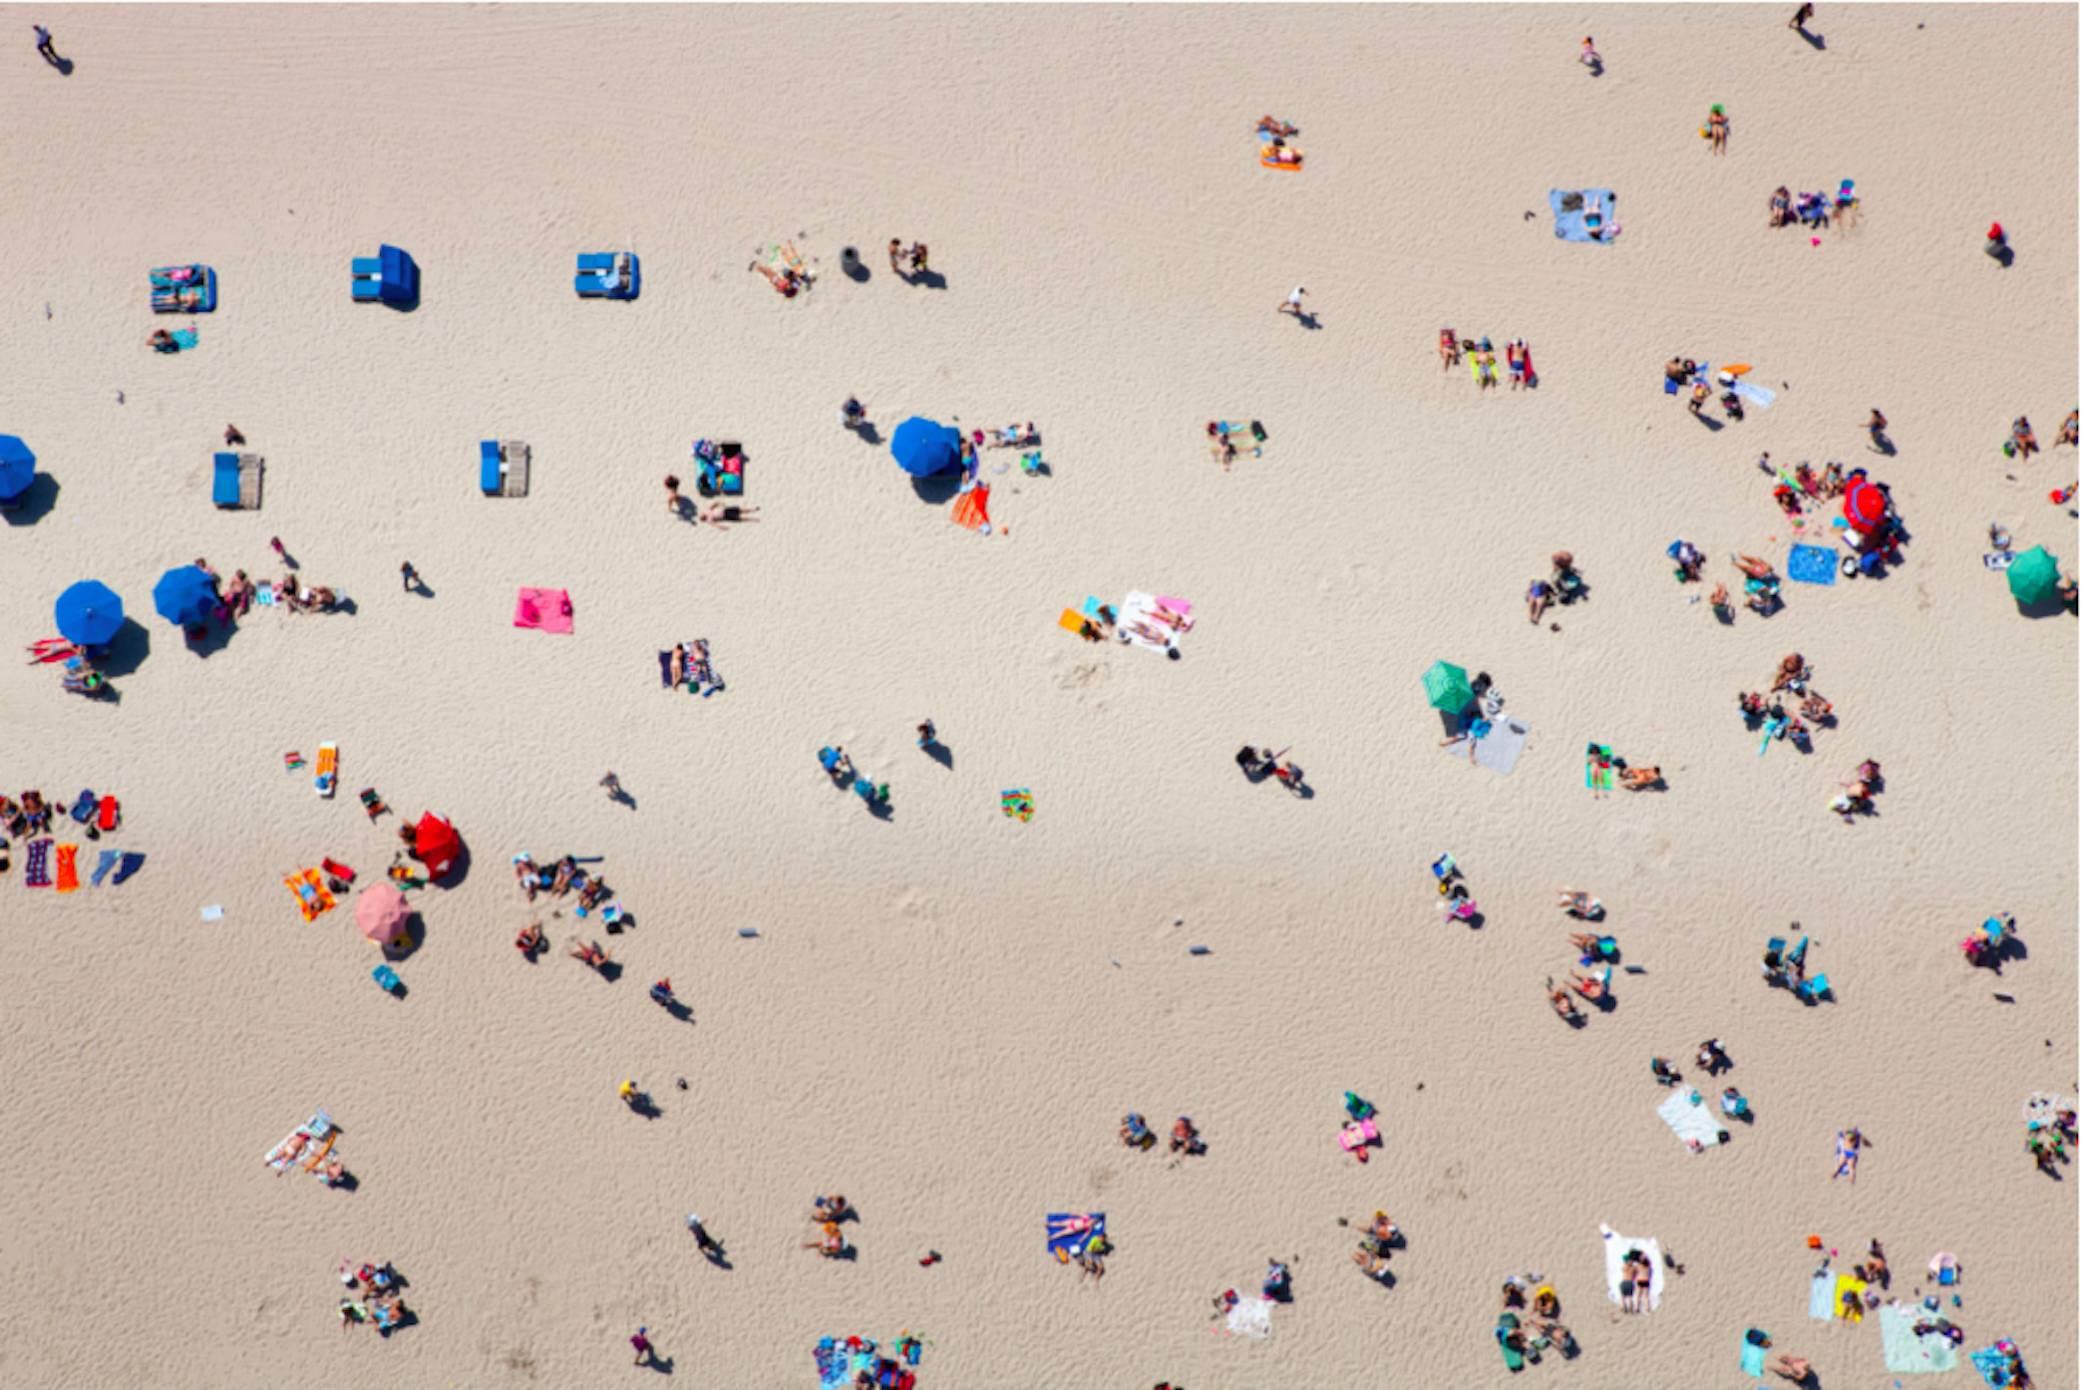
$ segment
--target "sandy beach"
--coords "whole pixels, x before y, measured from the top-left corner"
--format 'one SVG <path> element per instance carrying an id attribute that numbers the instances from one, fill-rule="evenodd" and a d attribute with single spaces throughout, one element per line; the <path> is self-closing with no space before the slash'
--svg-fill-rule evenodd
<path id="1" fill-rule="evenodd" d="M 42 482 L 0 530 L 10 641 L 46 639 L 66 586 L 97 578 L 125 601 L 106 699 L 65 694 L 50 664 L 0 670 L 0 792 L 120 797 L 121 828 L 54 839 L 146 856 L 123 884 L 29 890 L 20 838 L 0 891 L 14 946 L 0 980 L 0 1385 L 588 1386 L 627 1382 L 639 1326 L 675 1385 L 812 1388 L 819 1338 L 919 1336 L 919 1388 L 1788 1384 L 1738 1369 L 1746 1329 L 1809 1361 L 1826 1390 L 1889 1385 L 1879 1321 L 1810 1320 L 1810 1274 L 1884 1245 L 1903 1302 L 1931 1294 L 1966 1337 L 1942 1386 L 1976 1384 L 1966 1353 L 2011 1339 L 2040 1387 L 2077 1385 L 2077 1167 L 2035 1170 L 2020 1106 L 2077 1093 L 2077 620 L 2020 604 L 1984 560 L 1992 522 L 2076 572 L 2075 449 L 2054 441 L 2078 394 L 2077 12 L 2070 6 L 1824 5 L 1802 38 L 1784 6 L 1173 8 L 0 7 L 1 428 L 31 445 Z M 1778 612 L 1717 618 L 1705 596 L 1741 552 L 1786 568 L 1794 533 L 1758 456 L 1885 481 L 1906 539 L 1885 576 L 1783 584 Z M 307 925 L 283 879 L 330 857 L 375 884 L 424 810 L 453 820 L 465 860 L 424 889 L 393 998 L 348 897 Z M 892 460 L 890 433 L 911 415 L 981 430 L 1034 421 L 1045 470 L 984 448 L 992 533 L 958 527 Z M 152 610 L 154 582 L 176 565 L 279 579 L 271 537 L 351 612 L 258 607 L 196 649 Z M 1436 660 L 1487 675 L 1528 737 L 1509 776 L 1455 756 L 1421 680 Z M 1578 1029 L 1553 1016 L 1542 983 L 1576 965 L 1559 886 L 1594 892 L 1625 965 Z M 1525 1272 L 1553 1286 L 1580 1352 L 1509 1373 L 1497 1343 L 1501 1282 Z M 1139 592 L 1192 603 L 1178 658 L 1059 627 L 1060 610 Z M 746 521 L 694 525 L 664 505 L 696 439 L 743 442 Z M 1690 1153 L 1659 1118 L 1653 1056 L 1754 1107 L 1726 1145 Z M 1806 754 L 1738 717 L 1791 652 L 1835 709 Z M 1660 385 L 1672 356 L 1749 367 L 1772 406 L 1698 421 Z M 594 858 L 627 929 L 516 889 L 520 855 Z M 388 1335 L 339 1323 L 340 1262 L 393 1262 L 416 1322 Z M 1674 1257 L 1654 1313 L 1609 1302 L 1601 1222 Z M 1538 387 L 1484 389 L 1434 350 L 1439 331 L 1531 345 Z M 354 1188 L 269 1171 L 269 1146 L 322 1109 Z M 424 277 L 410 312 L 351 300 L 350 260 L 407 249 Z M 1269 1256 L 1294 1276 L 1266 1339 L 1222 1335 L 1210 1299 L 1257 1292 Z M 214 508 L 211 463 L 229 421 L 266 466 L 259 509 Z M 1105 1212 L 1112 1250 L 1096 1283 L 1046 1250 L 1047 1215 Z M 1766 939 L 1807 935 L 1832 997 L 1808 1005 L 1759 976 Z M 1856 222 L 1768 228 L 1770 195 L 1850 180 Z M 1613 189 L 1612 245 L 1557 239 L 1550 190 Z M 623 249 L 642 258 L 634 302 L 579 298 L 574 256 Z M 213 266 L 214 313 L 154 315 L 150 269 Z M 657 652 L 703 638 L 725 688 L 706 698 L 660 688 Z M 1388 1287 L 1353 1268 L 1354 1222 L 1382 1209 L 1403 1232 Z M 479 440 L 530 445 L 528 496 L 480 492 Z M 1663 772 L 1660 790 L 1592 795 L 1586 743 Z M 1566 548 L 1590 592 L 1529 623 L 1525 588 Z M 521 587 L 569 591 L 569 636 L 514 626 Z M 791 241 L 817 280 L 786 299 L 746 265 Z M 2002 972 L 1970 966 L 1958 943 L 2001 912 L 2016 920 Z M 846 1195 L 851 1259 L 819 1258 L 812 1197 Z M 1239 744 L 1289 751 L 1309 793 L 1239 775 Z M 1452 854 L 1481 920 L 1444 920 L 1430 864 Z M 829 744 L 890 795 L 880 815 L 819 770 Z M 1299 172 L 1261 167 L 1259 115 L 1294 123 Z M 1265 443 L 1220 466 L 1207 421 L 1262 421 Z M 1340 1149 L 1348 1090 L 1377 1108 L 1367 1163 Z M 1869 815 L 1829 807 L 1866 759 L 1885 770 Z M 932 285 L 890 273 L 890 238 L 931 245 Z M 1677 583 L 1665 548 L 1682 537 L 1706 555 L 1705 583 Z M 571 936 L 600 939 L 619 979 L 565 957 Z M 1832 1179 L 1838 1133 L 1866 1138 L 1855 1181 Z M 1208 1151 L 1175 1160 L 1162 1137 L 1185 1114 Z M 313 794 L 319 745 L 338 746 L 338 793 Z M 1711 1037 L 1735 1064 L 1711 1085 L 1693 1055 Z M 1153 1153 L 1116 1138 L 1131 1110 L 1160 1133 Z M 1725 156 L 1696 133 L 1718 102 L 1731 122 Z M 696 1251 L 689 1211 L 725 1244 L 728 1269 Z M 1941 1296 L 1924 1272 L 1941 1250 L 1965 1271 Z M 551 948 L 530 964 L 511 941 L 539 919 Z M 2023 414 L 2042 452 L 2001 452 Z M 685 1019 L 645 998 L 669 976 Z M 1824 499 L 1803 532 L 1835 547 Z M 840 428 L 852 392 L 876 432 Z"/>

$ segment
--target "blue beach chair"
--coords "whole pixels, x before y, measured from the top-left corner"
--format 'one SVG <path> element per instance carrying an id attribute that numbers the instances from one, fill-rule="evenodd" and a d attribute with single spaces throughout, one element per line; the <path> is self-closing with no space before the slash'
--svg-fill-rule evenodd
<path id="1" fill-rule="evenodd" d="M 379 302 L 398 307 L 408 307 L 417 303 L 420 289 L 420 270 L 411 256 L 401 249 L 386 244 L 379 247 L 379 256 L 371 258 L 354 258 L 351 262 L 353 299 L 357 302 Z"/>
<path id="2" fill-rule="evenodd" d="M 638 257 L 632 252 L 579 253 L 574 281 L 575 292 L 582 298 L 601 298 L 617 300 L 635 300 L 640 292 L 640 265 Z"/>
<path id="3" fill-rule="evenodd" d="M 498 441 L 485 440 L 480 443 L 480 459 L 481 467 L 480 488 L 486 496 L 499 496 L 503 488 L 502 463 Z"/>
<path id="4" fill-rule="evenodd" d="M 401 981 L 395 971 L 386 963 L 372 969 L 372 978 L 388 993 L 396 995 L 401 986 Z"/>
<path id="5" fill-rule="evenodd" d="M 1826 974 L 1819 974 L 1801 982 L 1797 992 L 1804 1001 L 1816 1002 L 1831 995 L 1831 988 Z"/>

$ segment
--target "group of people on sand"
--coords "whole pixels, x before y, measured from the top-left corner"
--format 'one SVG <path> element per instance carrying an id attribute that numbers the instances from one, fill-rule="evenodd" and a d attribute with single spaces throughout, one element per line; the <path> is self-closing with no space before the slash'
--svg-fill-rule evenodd
<path id="1" fill-rule="evenodd" d="M 1735 388 L 1741 372 L 1726 369 L 1716 373 L 1712 385 L 1707 381 L 1704 368 L 1693 359 L 1675 355 L 1664 367 L 1666 378 L 1681 390 L 1688 388 L 1687 409 L 1693 415 L 1704 419 L 1704 406 L 1717 399 L 1726 419 L 1739 422 L 1745 418 L 1742 398 Z"/>
<path id="2" fill-rule="evenodd" d="M 903 246 L 901 238 L 892 238 L 887 246 L 891 271 L 900 278 L 907 280 L 927 274 L 930 270 L 928 246 L 922 242 L 914 242 L 908 249 Z"/>
<path id="3" fill-rule="evenodd" d="M 1847 473 L 1840 461 L 1828 461 L 1819 474 L 1806 459 L 1797 464 L 1791 475 L 1783 474 L 1766 450 L 1756 462 L 1759 470 L 1775 480 L 1772 492 L 1773 500 L 1789 518 L 1801 518 L 1811 508 L 1821 503 L 1838 499 L 1853 480 L 1866 476 L 1866 469 L 1856 468 Z"/>
<path id="4" fill-rule="evenodd" d="M 1288 748 L 1276 751 L 1248 744 L 1241 747 L 1235 756 L 1235 761 L 1249 781 L 1260 782 L 1269 776 L 1289 791 L 1299 793 L 1303 790 L 1302 771 L 1290 761 L 1284 761 Z"/>
<path id="5" fill-rule="evenodd" d="M 613 892 L 602 877 L 589 872 L 570 855 L 563 856 L 546 868 L 538 865 L 529 854 L 521 853 L 513 857 L 513 867 L 516 880 L 527 899 L 532 903 L 541 892 L 557 898 L 576 891 L 580 910 L 590 910 L 607 900 Z"/>
<path id="6" fill-rule="evenodd" d="M 1559 1295 L 1538 1271 L 1511 1276 L 1502 1284 L 1499 1341 L 1509 1349 L 1520 1352 L 1530 1360 L 1538 1361 L 1541 1352 L 1553 1346 L 1567 1358 L 1577 1353 L 1573 1335 L 1567 1326 L 1561 1323 Z"/>
<path id="7" fill-rule="evenodd" d="M 2071 1104 L 2055 1108 L 2051 1118 L 2030 1120 L 2027 1124 L 2026 1150 L 2031 1155 L 2038 1170 L 2059 1177 L 2059 1165 L 2070 1162 L 2069 1146 L 2077 1142 L 2077 1111 Z"/>
<path id="8" fill-rule="evenodd" d="M 1256 134 L 1260 141 L 1260 158 L 1262 163 L 1271 166 L 1285 166 L 1299 168 L 1305 158 L 1300 150 L 1289 145 L 1288 141 L 1300 133 L 1298 127 L 1269 115 L 1264 115 L 1257 121 Z"/>
<path id="9" fill-rule="evenodd" d="M 1458 338 L 1451 327 L 1443 327 L 1439 333 L 1438 350 L 1444 372 L 1459 363 L 1466 354 L 1470 364 L 1471 373 L 1479 390 L 1494 388 L 1498 383 L 1496 354 L 1491 340 L 1487 335 L 1477 339 Z M 1515 338 L 1507 341 L 1505 352 L 1505 365 L 1513 390 L 1533 385 L 1537 379 L 1533 371 L 1529 348 L 1524 339 Z"/>
<path id="10" fill-rule="evenodd" d="M 1848 230 L 1856 221 L 1859 203 L 1852 180 L 1843 180 L 1835 194 L 1824 192 L 1802 192 L 1796 196 L 1784 185 L 1775 188 L 1768 205 L 1769 226 L 1775 229 L 1799 224 L 1816 231 L 1829 226 L 1834 218 L 1840 230 Z"/>
<path id="11" fill-rule="evenodd" d="M 373 1325 L 381 1335 L 387 1336 L 402 1326 L 406 1312 L 400 1291 L 404 1282 L 389 1263 L 355 1265 L 343 1261 L 339 1271 L 341 1282 L 348 1292 L 340 1301 L 339 1310 L 342 1329 L 357 1325 Z"/>
<path id="12" fill-rule="evenodd" d="M 1575 1027 L 1585 1020 L 1577 1005 L 1576 996 L 1599 1006 L 1611 997 L 1611 976 L 1621 954 L 1616 937 L 1600 932 L 1570 932 L 1568 942 L 1577 956 L 1576 966 L 1569 970 L 1562 985 L 1550 975 L 1543 984 L 1554 1013 Z M 1569 916 L 1583 922 L 1601 922 L 1606 914 L 1602 903 L 1587 891 L 1566 887 L 1558 890 L 1558 906 Z"/>
<path id="13" fill-rule="evenodd" d="M 1573 553 L 1564 549 L 1551 554 L 1551 572 L 1546 579 L 1537 578 L 1530 584 L 1527 595 L 1529 622 L 1537 625 L 1551 604 L 1558 603 L 1565 605 L 1572 603 L 1585 592 L 1585 584 L 1575 565 Z"/>
<path id="14" fill-rule="evenodd" d="M 1403 1239 L 1399 1228 L 1382 1210 L 1375 1210 L 1371 1219 L 1363 1222 L 1354 1222 L 1339 1217 L 1339 1225 L 1359 1228 L 1360 1234 L 1357 1246 L 1351 1257 L 1364 1275 L 1379 1282 L 1388 1283 L 1390 1258 L 1393 1251 L 1402 1245 Z"/>
<path id="15" fill-rule="evenodd" d="M 1586 749 L 1587 784 L 1591 787 L 1594 799 L 1603 799 L 1606 793 L 1603 774 L 1609 771 L 1614 774 L 1614 781 L 1623 789 L 1635 792 L 1660 788 L 1663 781 L 1660 766 L 1631 767 L 1627 760 L 1614 754 L 1610 745 L 1588 742 Z"/>
<path id="16" fill-rule="evenodd" d="M 816 1238 L 803 1243 L 802 1248 L 816 1250 L 823 1258 L 836 1259 L 846 1257 L 851 1251 L 842 1228 L 842 1223 L 859 1218 L 844 1196 L 835 1194 L 815 1197 L 810 1220 L 817 1232 Z"/>
<path id="17" fill-rule="evenodd" d="M 841 745 L 827 745 L 819 750 L 818 759 L 820 765 L 835 787 L 853 791 L 873 810 L 887 807 L 890 799 L 890 786 L 889 782 L 875 783 L 859 774 L 850 757 Z"/>
<path id="18" fill-rule="evenodd" d="M 1198 1156 L 1206 1154 L 1206 1145 L 1190 1117 L 1179 1116 L 1172 1127 L 1169 1142 L 1169 1152 L 1178 1157 Z M 1129 1112 L 1124 1116 L 1118 1131 L 1119 1137 L 1124 1146 L 1141 1151 L 1146 1151 L 1155 1147 L 1158 1138 L 1139 1112 Z"/>

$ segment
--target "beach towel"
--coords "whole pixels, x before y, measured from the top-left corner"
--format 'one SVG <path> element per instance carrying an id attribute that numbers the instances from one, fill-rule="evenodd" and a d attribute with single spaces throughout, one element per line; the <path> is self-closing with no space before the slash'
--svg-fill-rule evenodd
<path id="1" fill-rule="evenodd" d="M 1610 761 L 1612 756 L 1610 747 L 1600 746 L 1603 757 L 1595 759 L 1587 756 L 1585 775 L 1585 784 L 1588 789 L 1610 792 L 1615 788 L 1616 772 Z"/>
<path id="2" fill-rule="evenodd" d="M 27 846 L 24 879 L 24 887 L 39 888 L 51 886 L 50 861 L 50 850 L 53 842 L 47 838 L 31 840 Z"/>
<path id="3" fill-rule="evenodd" d="M 1829 1322 L 1834 1316 L 1833 1301 L 1834 1273 L 1826 1266 L 1812 1275 L 1807 1316 L 1812 1320 Z"/>
<path id="4" fill-rule="evenodd" d="M 1273 1302 L 1262 1297 L 1254 1298 L 1241 1298 L 1230 1310 L 1225 1324 L 1231 1335 L 1246 1337 L 1255 1340 L 1263 1340 L 1271 1335 Z"/>
<path id="5" fill-rule="evenodd" d="M 145 861 L 145 853 L 134 851 L 125 851 L 122 856 L 119 867 L 110 881 L 112 885 L 120 885 L 139 870 Z"/>
<path id="6" fill-rule="evenodd" d="M 1767 388 L 1752 383 L 1746 380 L 1739 380 L 1729 388 L 1740 399 L 1761 409 L 1770 409 L 1776 398 L 1776 393 Z"/>
<path id="7" fill-rule="evenodd" d="M 1864 1310 L 1863 1298 L 1867 1285 L 1849 1273 L 1838 1275 L 1832 1297 L 1833 1317 L 1855 1323 L 1863 1322 Z M 1859 1298 L 1852 1309 L 1847 1309 L 1844 1300 L 1846 1292 L 1854 1293 Z"/>
<path id="8" fill-rule="evenodd" d="M 1117 630 L 1122 640 L 1153 651 L 1170 651 L 1177 648 L 1179 634 L 1172 625 L 1156 615 L 1161 605 L 1154 596 L 1139 592 L 1131 592 L 1125 596 L 1118 610 L 1119 620 Z M 1130 623 L 1138 623 L 1165 640 L 1155 641 L 1130 627 Z"/>
<path id="9" fill-rule="evenodd" d="M 1602 207 L 1606 235 L 1610 238 L 1616 199 L 1611 189 L 1587 189 L 1567 192 L 1552 188 L 1549 199 L 1554 218 L 1555 237 L 1569 242 L 1590 243 L 1596 241 L 1586 224 L 1585 212 L 1597 200 Z"/>
<path id="10" fill-rule="evenodd" d="M 1059 627 L 1074 634 L 1083 635 L 1089 620 L 1077 610 L 1064 607 L 1059 616 Z"/>
<path id="11" fill-rule="evenodd" d="M 513 624 L 517 627 L 535 629 L 554 634 L 571 634 L 574 629 L 573 608 L 567 591 L 524 587 L 518 590 Z"/>
<path id="12" fill-rule="evenodd" d="M 1031 822 L 1034 812 L 1031 790 L 1024 788 L 1005 791 L 1001 793 L 1001 810 L 1006 816 L 1016 818 L 1023 823 Z"/>
<path id="13" fill-rule="evenodd" d="M 1829 548 L 1804 544 L 1794 544 L 1790 550 L 1786 566 L 1787 577 L 1793 581 L 1826 586 L 1834 585 L 1838 576 L 1837 553 Z"/>
<path id="14" fill-rule="evenodd" d="M 1764 1375 L 1765 1359 L 1765 1348 L 1750 1340 L 1747 1333 L 1742 1341 L 1741 1354 L 1741 1370 L 1746 1377 L 1758 1377 Z"/>
<path id="15" fill-rule="evenodd" d="M 2009 1362 L 2008 1349 L 2011 1345 L 2007 1339 L 1969 1354 L 1971 1362 L 1987 1384 L 1999 1390 L 2007 1390 L 2013 1383 L 2008 1370 Z"/>
<path id="16" fill-rule="evenodd" d="M 1716 1116 L 1697 1091 L 1680 1089 L 1673 1092 L 1657 1109 L 1657 1113 L 1677 1137 L 1690 1148 L 1697 1143 L 1701 1151 L 1722 1144 L 1722 1128 Z"/>
<path id="17" fill-rule="evenodd" d="M 66 843 L 57 846 L 56 854 L 57 862 L 55 892 L 66 893 L 77 891 L 80 885 L 77 863 L 78 844 Z"/>
<path id="18" fill-rule="evenodd" d="M 198 334 L 194 328 L 183 328 L 174 331 L 171 336 L 178 350 L 192 350 L 197 346 Z"/>
<path id="19" fill-rule="evenodd" d="M 1918 1318 L 1918 1309 L 1891 1301 L 1878 1311 L 1886 1370 L 1898 1374 L 1933 1373 L 1951 1371 L 1957 1367 L 1958 1351 L 1952 1340 L 1943 1334 L 1933 1333 L 1918 1338 L 1913 1330 Z"/>
<path id="20" fill-rule="evenodd" d="M 313 788 L 320 797 L 330 798 L 337 787 L 337 745 L 330 743 L 322 743 L 319 748 Z"/>
<path id="21" fill-rule="evenodd" d="M 284 878 L 284 883 L 297 898 L 299 909 L 305 921 L 310 922 L 335 905 L 335 900 L 324 884 L 319 869 L 310 868 Z"/>
<path id="22" fill-rule="evenodd" d="M 714 670 L 707 639 L 689 639 L 682 644 L 686 650 L 686 688 L 692 693 L 697 693 L 705 698 L 725 688 L 724 683 Z"/>
<path id="23" fill-rule="evenodd" d="M 1089 1213 L 1081 1215 L 1068 1213 L 1050 1213 L 1046 1219 L 1046 1249 L 1062 1258 L 1074 1258 L 1082 1254 L 1088 1241 L 1094 1237 L 1104 1236 L 1106 1232 L 1106 1219 L 1104 1213 Z"/>
<path id="24" fill-rule="evenodd" d="M 1652 1311 L 1659 1306 L 1665 1280 L 1665 1272 L 1660 1244 L 1654 1239 L 1629 1238 L 1616 1234 L 1609 1226 L 1602 1224 L 1600 1230 L 1603 1241 L 1606 1273 L 1610 1301 L 1617 1304 L 1621 1302 L 1622 1273 L 1627 1252 L 1639 1249 L 1648 1259 L 1652 1269 L 1648 1305 Z"/>
<path id="25" fill-rule="evenodd" d="M 1515 718 L 1503 718 L 1492 721 L 1477 721 L 1487 725 L 1487 730 L 1475 739 L 1474 763 L 1508 777 L 1514 769 L 1530 732 L 1529 726 Z M 1469 754 L 1465 741 L 1456 741 L 1445 746 L 1443 751 L 1456 759 L 1466 760 Z"/>
<path id="26" fill-rule="evenodd" d="M 90 877 L 90 883 L 95 887 L 100 887 L 109 871 L 115 868 L 121 857 L 121 851 L 103 848 L 100 852 L 97 863 Z"/>

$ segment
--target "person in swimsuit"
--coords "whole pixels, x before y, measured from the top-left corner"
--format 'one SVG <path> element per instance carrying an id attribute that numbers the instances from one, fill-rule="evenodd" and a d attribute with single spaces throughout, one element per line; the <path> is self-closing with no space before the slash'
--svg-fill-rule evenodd
<path id="1" fill-rule="evenodd" d="M 1716 104 L 1711 107 L 1707 125 L 1712 152 L 1717 156 L 1725 155 L 1729 128 L 1729 124 L 1722 105 Z"/>
<path id="2" fill-rule="evenodd" d="M 1460 345 L 1451 327 L 1444 327 L 1439 331 L 1438 352 L 1442 361 L 1442 370 L 1444 371 L 1459 363 L 1460 358 Z"/>
<path id="3" fill-rule="evenodd" d="M 1546 580 L 1537 579 L 1531 582 L 1527 595 L 1529 618 L 1530 623 L 1538 624 L 1547 608 L 1553 602 L 1554 592 Z"/>
<path id="4" fill-rule="evenodd" d="M 2065 417 L 2056 441 L 2056 447 L 2065 444 L 2076 447 L 2079 442 L 2079 411 L 2073 410 Z"/>
<path id="5" fill-rule="evenodd" d="M 759 511 L 759 507 L 747 507 L 736 504 L 713 503 L 698 512 L 698 521 L 721 528 L 728 523 L 748 520 Z"/>
<path id="6" fill-rule="evenodd" d="M 1808 21 L 1813 18 L 1815 11 L 1814 4 L 1804 0 L 1789 22 L 1789 28 L 1805 33 L 1805 27 Z"/>
<path id="7" fill-rule="evenodd" d="M 1512 387 L 1515 391 L 1525 384 L 1527 355 L 1521 340 L 1512 340 L 1507 343 L 1506 358 Z"/>
<path id="8" fill-rule="evenodd" d="M 1791 208 L 1792 196 L 1787 186 L 1780 186 L 1774 191 L 1769 204 L 1769 226 L 1773 228 L 1783 227 L 1791 219 L 1792 213 Z"/>
<path id="9" fill-rule="evenodd" d="M 2021 415 L 2013 422 L 2011 440 L 2017 457 L 2022 461 L 2040 450 L 2027 417 Z"/>

